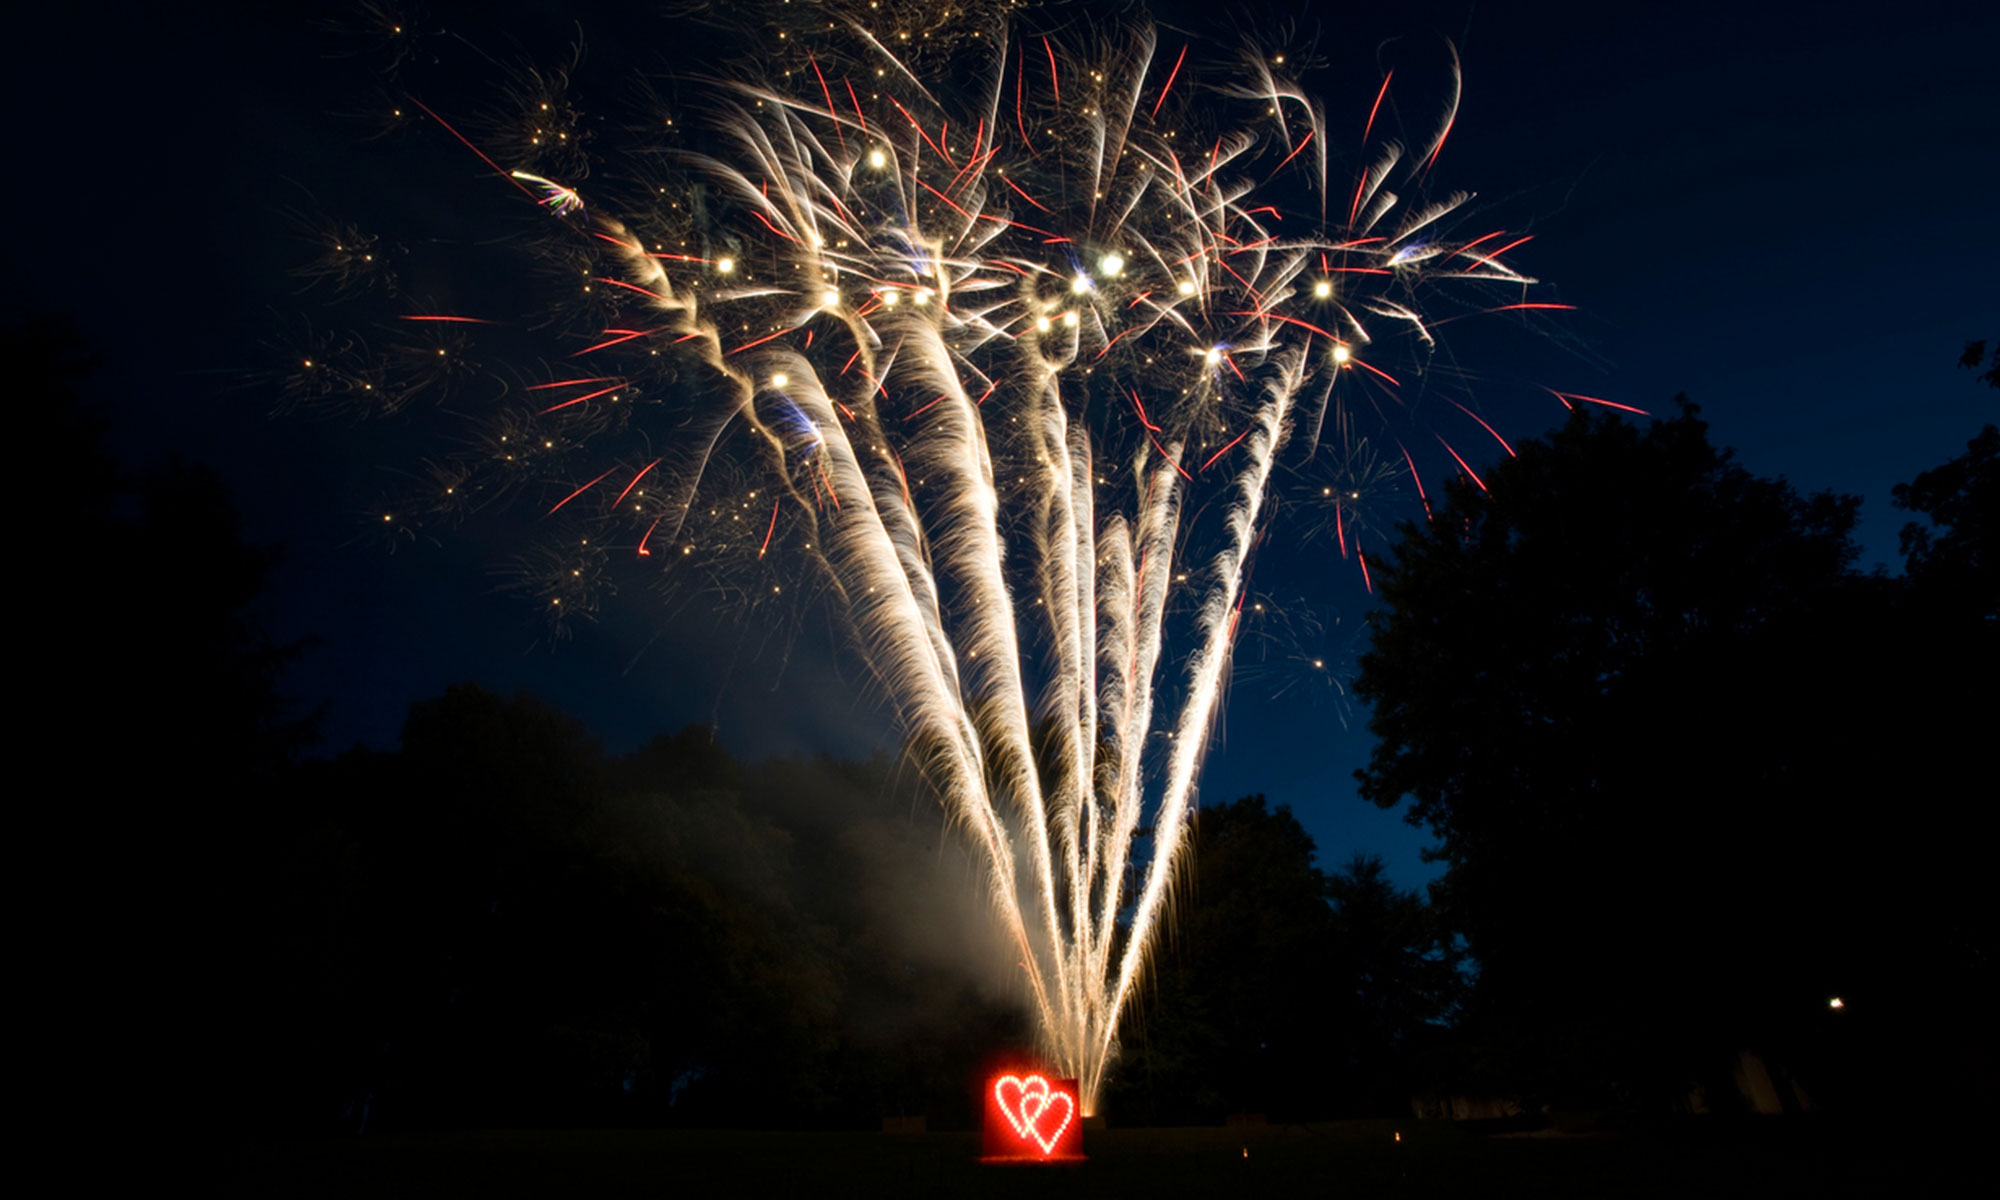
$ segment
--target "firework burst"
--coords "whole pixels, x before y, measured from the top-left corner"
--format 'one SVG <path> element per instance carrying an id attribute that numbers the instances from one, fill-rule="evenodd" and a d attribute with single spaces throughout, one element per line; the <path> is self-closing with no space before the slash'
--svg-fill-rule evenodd
<path id="1" fill-rule="evenodd" d="M 561 616 L 584 614 L 613 568 L 704 572 L 745 602 L 780 598 L 807 577 L 843 612 L 930 781 L 978 852 L 1049 1053 L 1094 1110 L 1187 844 L 1197 774 L 1246 615 L 1248 573 L 1277 499 L 1281 452 L 1304 477 L 1300 498 L 1365 578 L 1374 506 L 1416 476 L 1408 448 L 1378 449 L 1355 433 L 1355 414 L 1399 410 L 1438 343 L 1436 313 L 1539 312 L 1528 278 L 1507 264 L 1515 236 L 1458 229 L 1468 195 L 1425 193 L 1456 113 L 1456 76 L 1423 129 L 1388 137 L 1387 76 L 1368 113 L 1339 135 L 1270 51 L 1220 57 L 1140 24 L 1025 31 L 999 12 L 857 3 L 760 9 L 757 63 L 680 83 L 642 130 L 645 153 L 614 168 L 583 154 L 590 124 L 563 94 L 566 76 L 532 75 L 507 112 L 460 126 L 411 90 L 394 108 L 430 117 L 439 147 L 474 155 L 535 204 L 568 356 L 489 407 L 468 452 L 441 469 L 457 508 L 538 487 L 558 546 L 538 568 L 543 602 Z M 323 352 L 296 384 L 302 396 L 387 385 L 376 368 Z M 403 338 L 430 370 L 410 386 L 436 386 L 465 347 Z M 469 319 L 413 311 L 456 338 L 483 335 Z"/>

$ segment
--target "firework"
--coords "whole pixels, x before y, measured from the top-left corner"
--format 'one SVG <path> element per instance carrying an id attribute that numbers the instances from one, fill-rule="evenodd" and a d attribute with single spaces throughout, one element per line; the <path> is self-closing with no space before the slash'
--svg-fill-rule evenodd
<path id="1" fill-rule="evenodd" d="M 583 188 L 582 123 L 554 78 L 536 74 L 503 120 L 464 126 L 412 94 L 395 112 L 419 111 L 537 204 L 561 328 L 575 334 L 567 363 L 518 386 L 448 471 L 452 505 L 535 486 L 551 519 L 578 523 L 542 566 L 550 608 L 574 615 L 618 557 L 640 570 L 701 568 L 748 600 L 782 598 L 803 572 L 844 612 L 924 771 L 978 854 L 1051 1059 L 1093 1112 L 1185 852 L 1202 754 L 1226 684 L 1253 558 L 1279 494 L 1281 456 L 1303 465 L 1313 520 L 1366 579 L 1370 504 L 1416 480 L 1416 459 L 1401 441 L 1377 449 L 1353 432 L 1357 414 L 1398 410 L 1438 342 L 1434 313 L 1528 312 L 1530 279 L 1506 264 L 1515 236 L 1457 230 L 1468 196 L 1424 194 L 1457 110 L 1456 77 L 1421 128 L 1389 138 L 1390 77 L 1343 134 L 1268 50 L 1218 58 L 1140 25 L 1042 35 L 971 10 L 793 4 L 767 12 L 756 66 L 686 83 L 647 131 L 649 154 Z M 323 350 L 304 393 L 379 377 Z M 417 345 L 447 363 L 462 352 L 442 342 Z"/>

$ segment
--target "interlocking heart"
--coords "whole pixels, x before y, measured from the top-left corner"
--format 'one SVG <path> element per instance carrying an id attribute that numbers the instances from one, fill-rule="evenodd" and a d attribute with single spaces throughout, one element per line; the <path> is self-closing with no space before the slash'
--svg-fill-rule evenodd
<path id="1" fill-rule="evenodd" d="M 1010 1074 L 1001 1077 L 995 1084 L 994 1096 L 1002 1112 L 1021 1138 L 1037 1143 L 1045 1156 L 1051 1153 L 1074 1116 L 1075 1102 L 1069 1094 L 1052 1088 L 1044 1077 L 1035 1074 L 1023 1079 Z"/>

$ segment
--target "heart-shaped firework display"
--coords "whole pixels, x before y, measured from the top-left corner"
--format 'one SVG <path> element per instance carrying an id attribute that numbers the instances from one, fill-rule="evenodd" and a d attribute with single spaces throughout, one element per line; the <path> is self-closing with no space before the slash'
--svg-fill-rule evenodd
<path id="1" fill-rule="evenodd" d="M 994 1097 L 1001 1111 L 1022 1141 L 1031 1141 L 1040 1147 L 1044 1157 L 1051 1154 L 1075 1115 L 1075 1102 L 1069 1094 L 1052 1088 L 1044 1077 L 1032 1074 L 1024 1079 L 1010 1074 L 1001 1077 L 994 1085 Z"/>

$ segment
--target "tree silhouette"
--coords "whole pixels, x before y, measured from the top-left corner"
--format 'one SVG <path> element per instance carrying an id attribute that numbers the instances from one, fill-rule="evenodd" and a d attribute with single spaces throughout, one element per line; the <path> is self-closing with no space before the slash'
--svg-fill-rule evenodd
<path id="1" fill-rule="evenodd" d="M 1360 855 L 1329 879 L 1313 865 L 1314 843 L 1288 810 L 1256 795 L 1200 811 L 1190 865 L 1167 948 L 1113 1084 L 1111 1106 L 1123 1122 L 1213 1121 L 1233 1112 L 1261 1112 L 1278 1119 L 1404 1113 L 1418 1076 L 1420 1054 L 1448 1015 L 1458 983 L 1453 958 L 1422 898 L 1391 886 L 1380 859 Z"/>
<path id="2" fill-rule="evenodd" d="M 1944 818 L 1982 745 L 1942 675 L 1949 672 L 1889 581 L 1851 574 L 1857 501 L 1756 478 L 1712 446 L 1693 406 L 1645 431 L 1585 412 L 1487 474 L 1488 491 L 1460 482 L 1426 525 L 1403 528 L 1357 683 L 1381 742 L 1359 779 L 1364 796 L 1385 807 L 1411 800 L 1410 820 L 1436 833 L 1448 870 L 1432 894 L 1479 964 L 1466 1022 L 1504 1086 L 1557 1099 L 1669 1102 L 1694 1082 L 1726 1072 L 1740 1047 L 1809 1062 L 1814 1011 L 1845 986 L 1916 1009 L 1936 1005 L 1951 944 L 1935 916 L 1970 885 L 1954 872 L 1966 853 L 1883 811 L 1899 797 L 1923 797 Z"/>
<path id="3" fill-rule="evenodd" d="M 1900 534 L 1900 546 L 1913 584 L 1925 599 L 1946 605 L 1963 606 L 1969 615 L 1988 621 L 2000 619 L 2000 428 L 1988 423 L 1968 444 L 1967 453 L 1892 489 L 1896 507 L 1928 516 L 1928 526 L 1914 522 L 1905 525 Z M 1976 370 L 1985 362 L 1982 381 L 2000 390 L 2000 345 L 1988 357 L 1984 340 L 1968 344 L 1960 365 Z"/>

